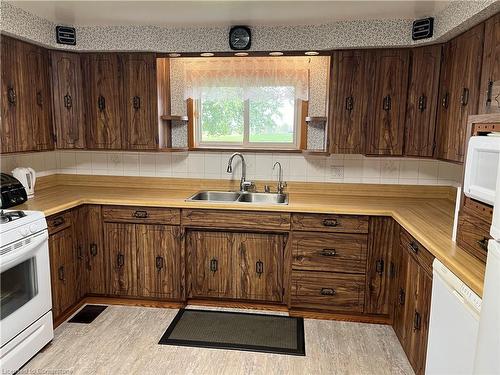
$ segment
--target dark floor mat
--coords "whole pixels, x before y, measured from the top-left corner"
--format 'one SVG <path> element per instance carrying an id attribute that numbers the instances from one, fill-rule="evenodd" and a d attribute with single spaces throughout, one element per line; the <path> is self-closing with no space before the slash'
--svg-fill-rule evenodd
<path id="1" fill-rule="evenodd" d="M 88 324 L 95 320 L 107 307 L 102 305 L 86 305 L 75 315 L 67 322 L 72 323 L 83 323 Z"/>
<path id="2" fill-rule="evenodd" d="M 158 344 L 197 347 L 229 349 L 305 356 L 304 331 L 303 318 L 274 315 L 189 309 L 181 309 L 176 316 L 160 340 Z"/>

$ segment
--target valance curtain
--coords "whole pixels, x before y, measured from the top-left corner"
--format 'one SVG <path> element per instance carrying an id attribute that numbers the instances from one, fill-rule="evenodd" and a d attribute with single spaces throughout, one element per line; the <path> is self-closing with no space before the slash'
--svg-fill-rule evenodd
<path id="1" fill-rule="evenodd" d="M 273 87 L 286 87 L 288 92 L 292 87 L 296 99 L 308 100 L 309 92 L 309 57 L 235 57 L 215 58 L 187 58 L 182 60 L 184 79 L 184 98 L 217 100 L 226 98 L 257 99 L 275 98 L 281 90 L 267 89 Z"/>

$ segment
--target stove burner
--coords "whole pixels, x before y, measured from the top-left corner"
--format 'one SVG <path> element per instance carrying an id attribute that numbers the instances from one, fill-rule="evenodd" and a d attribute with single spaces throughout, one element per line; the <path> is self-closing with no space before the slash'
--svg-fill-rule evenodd
<path id="1" fill-rule="evenodd" d="M 2 210 L 0 212 L 0 223 L 2 224 L 7 223 L 26 216 L 26 213 L 23 211 L 12 211 L 6 212 Z"/>

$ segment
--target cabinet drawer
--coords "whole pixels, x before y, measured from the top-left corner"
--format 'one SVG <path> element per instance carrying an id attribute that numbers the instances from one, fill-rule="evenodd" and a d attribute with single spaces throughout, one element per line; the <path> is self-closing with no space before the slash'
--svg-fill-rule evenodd
<path id="1" fill-rule="evenodd" d="M 292 238 L 292 253 L 293 257 L 292 264 L 293 269 L 316 271 L 356 273 L 360 273 L 364 274 L 366 270 L 367 244 L 367 236 L 362 234 L 338 234 L 306 232 L 294 232 Z"/>
<path id="2" fill-rule="evenodd" d="M 403 248 L 410 252 L 416 259 L 422 268 L 430 275 L 432 275 L 432 264 L 434 260 L 434 256 L 424 247 L 409 234 L 409 233 L 402 229 L 400 233 L 400 242 Z"/>
<path id="3" fill-rule="evenodd" d="M 368 233 L 368 217 L 366 216 L 343 215 L 323 214 L 293 214 L 292 219 L 292 229 L 302 231 L 316 231 L 335 232 L 358 233 Z"/>
<path id="4" fill-rule="evenodd" d="M 292 308 L 296 307 L 322 309 L 337 311 L 363 312 L 364 304 L 365 279 L 364 275 L 344 274 L 335 274 L 312 272 L 303 272 L 295 271 L 292 274 L 291 303 Z"/>
<path id="5" fill-rule="evenodd" d="M 47 223 L 48 231 L 49 235 L 56 233 L 71 226 L 72 225 L 73 217 L 71 211 L 67 211 L 60 214 L 53 215 L 47 218 Z"/>
<path id="6" fill-rule="evenodd" d="M 491 238 L 489 232 L 490 224 L 475 217 L 462 212 L 461 212 L 459 217 L 458 234 L 457 239 L 458 245 L 468 252 L 482 261 L 486 263 L 488 240 Z"/>
<path id="7" fill-rule="evenodd" d="M 112 206 L 104 206 L 102 210 L 103 221 L 120 222 L 144 223 L 151 224 L 167 224 L 176 225 L 180 224 L 180 211 L 179 209 L 144 207 L 134 207 Z"/>
<path id="8" fill-rule="evenodd" d="M 236 211 L 214 210 L 188 209 L 182 210 L 182 224 L 187 226 L 238 229 L 280 230 L 287 231 L 290 229 L 290 214 L 288 213 L 249 211 Z"/>

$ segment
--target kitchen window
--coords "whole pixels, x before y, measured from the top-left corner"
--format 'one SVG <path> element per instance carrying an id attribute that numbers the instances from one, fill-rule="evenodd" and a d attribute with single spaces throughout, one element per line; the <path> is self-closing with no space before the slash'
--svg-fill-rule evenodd
<path id="1" fill-rule="evenodd" d="M 309 58 L 297 57 L 286 58 L 249 57 L 245 58 L 228 58 L 190 59 L 195 60 L 186 70 L 186 99 L 192 99 L 194 104 L 194 135 L 196 147 L 207 148 L 281 149 L 282 150 L 299 148 L 302 103 L 308 99 L 308 81 L 309 77 L 308 64 Z"/>

